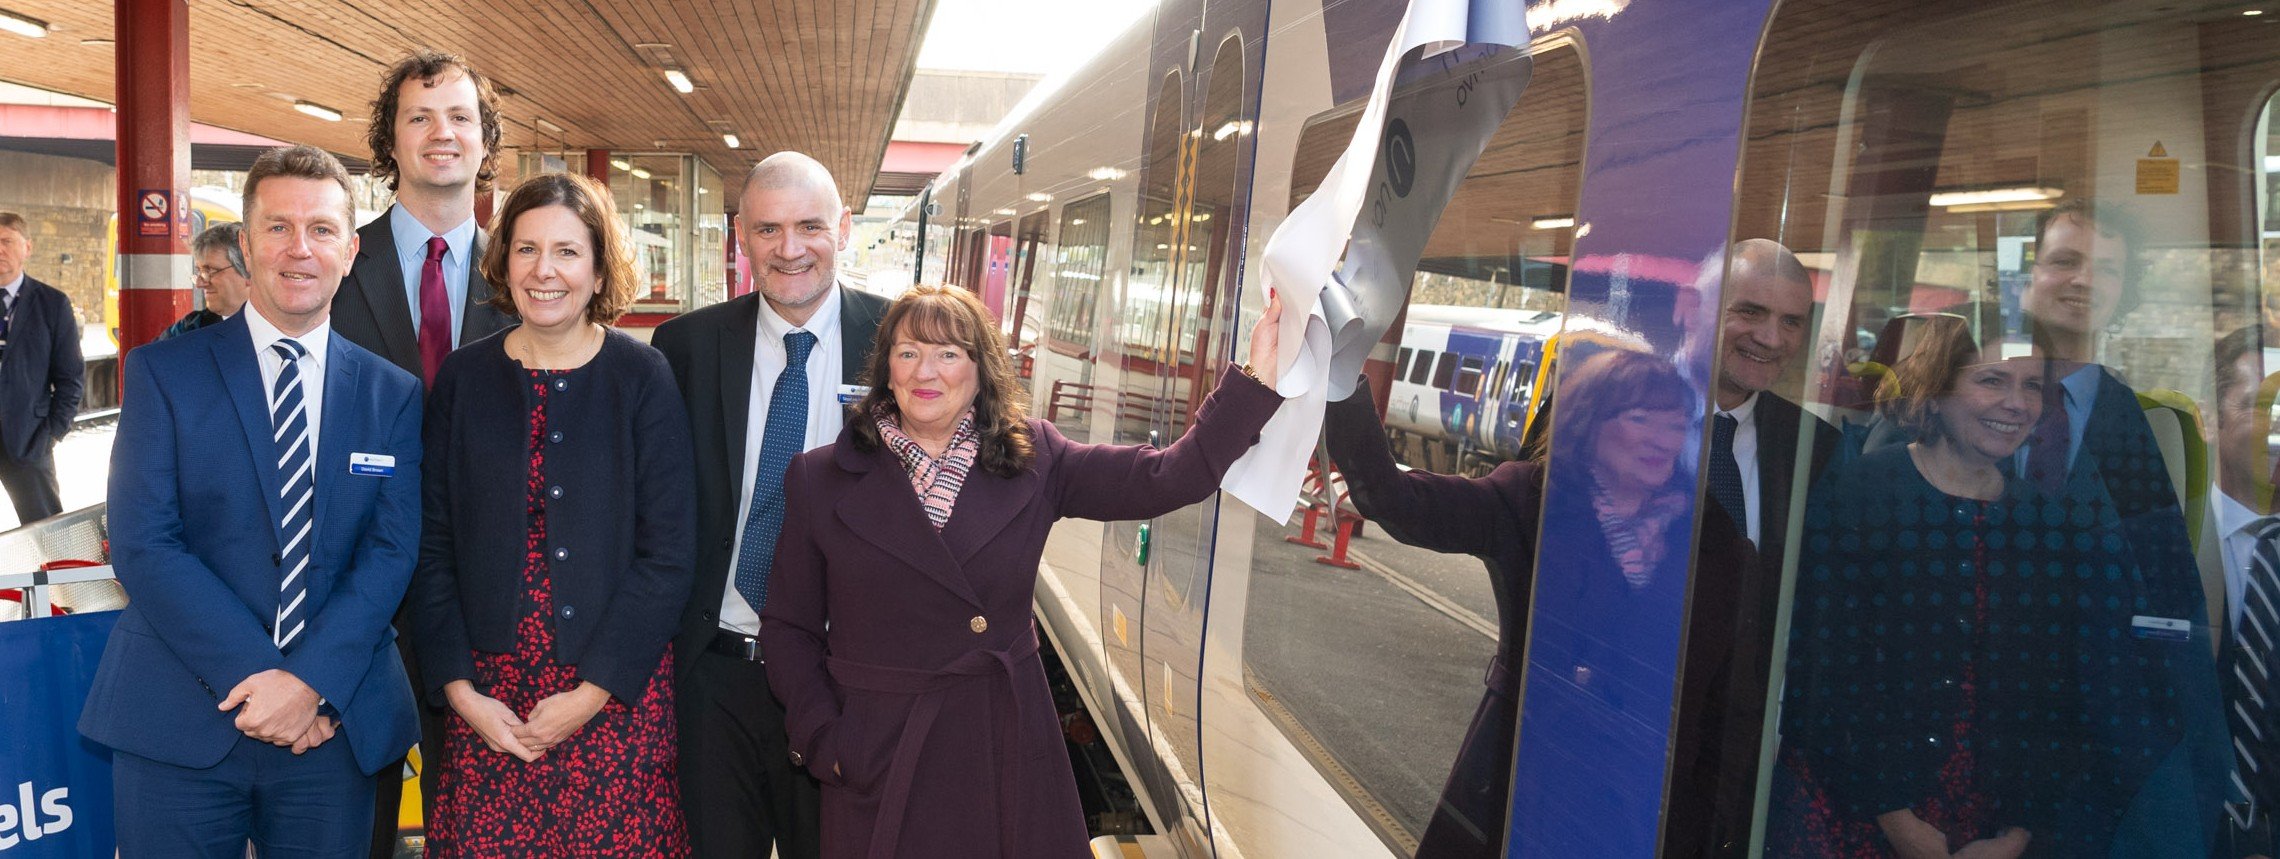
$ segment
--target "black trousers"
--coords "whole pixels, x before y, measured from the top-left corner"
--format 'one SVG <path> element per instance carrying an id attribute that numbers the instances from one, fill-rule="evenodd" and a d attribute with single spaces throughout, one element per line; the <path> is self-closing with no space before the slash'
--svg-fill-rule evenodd
<path id="1" fill-rule="evenodd" d="M 430 706 L 418 661 L 414 656 L 403 619 L 399 616 L 397 646 L 413 690 L 420 728 L 419 748 L 422 758 L 419 773 L 423 826 L 432 810 L 440 769 L 438 762 L 444 748 L 446 719 L 456 717 L 444 708 Z M 403 790 L 402 770 L 409 756 L 383 768 L 376 776 L 373 826 L 370 857 L 374 859 L 392 859 L 396 851 Z"/>
<path id="2" fill-rule="evenodd" d="M 816 780 L 790 762 L 783 707 L 769 690 L 763 663 L 703 650 L 685 657 L 695 662 L 681 677 L 677 692 L 680 779 L 683 809 L 696 859 L 768 859 L 772 847 L 782 859 L 813 859 L 820 856 L 819 789 Z"/>
<path id="3" fill-rule="evenodd" d="M 63 511 L 53 459 L 51 445 L 41 445 L 32 457 L 18 458 L 0 448 L 0 488 L 4 488 L 17 513 L 20 524 L 28 524 L 57 514 Z"/>

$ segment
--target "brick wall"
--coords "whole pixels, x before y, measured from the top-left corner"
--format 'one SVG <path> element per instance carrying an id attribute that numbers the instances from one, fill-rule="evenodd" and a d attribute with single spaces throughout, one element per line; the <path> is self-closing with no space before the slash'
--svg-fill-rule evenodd
<path id="1" fill-rule="evenodd" d="M 13 211 L 25 217 L 33 248 L 26 273 L 67 293 L 81 322 L 97 322 L 103 311 L 106 222 L 115 205 L 115 171 L 106 164 L 87 160 L 16 152 L 0 151 L 0 211 Z"/>

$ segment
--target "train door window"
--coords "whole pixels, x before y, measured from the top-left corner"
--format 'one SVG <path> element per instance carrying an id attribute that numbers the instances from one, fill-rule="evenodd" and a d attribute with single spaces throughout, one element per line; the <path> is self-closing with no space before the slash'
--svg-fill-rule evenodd
<path id="1" fill-rule="evenodd" d="M 1582 54 L 1565 42 L 1548 39 L 1526 50 L 1453 61 L 1447 73 L 1404 82 L 1405 93 L 1527 76 L 1526 88 L 1440 214 L 1408 279 L 1410 300 L 1396 330 L 1399 348 L 1363 368 L 1381 409 L 1332 409 L 1329 456 L 1317 463 L 1301 501 L 1313 511 L 1254 536 L 1244 634 L 1245 682 L 1261 709 L 1344 798 L 1353 814 L 1395 855 L 1487 855 L 1499 852 L 1515 721 L 1504 670 L 1491 668 L 1500 654 L 1515 667 L 1528 584 L 1484 567 L 1465 540 L 1534 531 L 1536 522 L 1497 521 L 1445 541 L 1441 525 L 1481 513 L 1433 508 L 1360 510 L 1355 504 L 1386 497 L 1373 477 L 1405 468 L 1477 477 L 1521 456 L 1520 427 L 1497 396 L 1527 398 L 1532 373 L 1511 392 L 1489 368 L 1533 367 L 1560 328 L 1581 183 L 1586 129 L 1587 76 Z M 1310 196 L 1352 135 L 1362 104 L 1332 106 L 1307 121 L 1292 149 L 1259 157 L 1289 159 L 1292 206 Z M 1393 461 L 1383 472 L 1352 471 L 1343 460 L 1384 461 Z"/>
<path id="2" fill-rule="evenodd" d="M 1088 441 L 1091 433 L 1087 416 L 1093 402 L 1097 311 L 1107 264 L 1111 197 L 1104 192 L 1066 205 L 1062 210 L 1054 253 L 1052 296 L 1045 324 L 1042 350 L 1037 353 L 1038 396 L 1043 397 L 1043 408 L 1033 410 L 1074 440 Z"/>
<path id="3" fill-rule="evenodd" d="M 1032 298 L 1048 215 L 1041 210 L 1021 218 L 1016 231 L 1011 266 L 1008 277 L 1010 294 L 1003 320 L 1009 347 L 1014 350 L 1017 377 L 1025 382 L 1033 377 L 1034 349 L 1040 333 Z"/>
<path id="4" fill-rule="evenodd" d="M 1472 397 L 1478 396 L 1483 373 L 1484 360 L 1479 356 L 1463 356 L 1460 361 L 1451 391 L 1461 396 Z"/>
<path id="5" fill-rule="evenodd" d="M 994 316 L 1003 320 L 1008 309 L 1006 302 L 1012 271 L 1014 252 L 1014 240 L 1013 221 L 1000 221 L 989 228 L 982 250 L 982 268 L 976 293 Z"/>
<path id="6" fill-rule="evenodd" d="M 1699 543 L 1755 539 L 1757 565 L 1697 572 L 1691 628 L 1725 630 L 1715 651 L 1689 651 L 1684 671 L 1723 677 L 1721 693 L 1681 703 L 1681 724 L 1724 724 L 1716 785 L 1755 784 L 1757 791 L 1672 789 L 1675 819 L 1683 793 L 1734 799 L 1705 806 L 1720 830 L 1778 856 L 1972 850 L 2055 855 L 2203 855 L 2232 838 L 2227 811 L 2271 832 L 2270 803 L 2228 802 L 2280 789 L 2265 733 L 2280 706 L 2263 674 L 2230 670 L 2269 659 L 2272 615 L 2253 561 L 2273 506 L 2267 344 L 2280 344 L 2259 259 L 2276 247 L 2268 211 L 2271 95 L 2280 85 L 2280 28 L 2255 3 L 2014 0 L 1983 4 L 1787 0 L 1770 21 L 1751 85 L 1717 353 L 1718 407 L 1756 424 L 1746 490 L 1720 502 L 1742 533 L 1703 531 Z M 2271 854 L 2260 840 L 2220 849 Z"/>

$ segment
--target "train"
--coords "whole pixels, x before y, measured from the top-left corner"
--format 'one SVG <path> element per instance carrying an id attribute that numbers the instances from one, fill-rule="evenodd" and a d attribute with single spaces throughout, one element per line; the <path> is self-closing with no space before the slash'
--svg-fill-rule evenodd
<path id="1" fill-rule="evenodd" d="M 1704 404 L 1714 399 L 1724 249 L 1744 238 L 1776 240 L 1808 269 L 1816 309 L 1772 392 L 1838 422 L 1863 411 L 1862 358 L 1887 320 L 1975 305 L 2014 307 L 2036 261 L 2036 215 L 2070 199 L 2116 200 L 2139 213 L 2136 305 L 2103 329 L 2101 360 L 2188 407 L 2170 450 L 2198 450 L 2216 389 L 2209 344 L 2262 314 L 2279 250 L 2280 12 L 2252 2 L 1935 3 L 1736 0 L 1547 0 L 1527 4 L 1528 45 L 1423 58 L 1395 85 L 1397 94 L 1461 93 L 1486 80 L 1525 80 L 1525 88 L 1439 214 L 1415 266 L 1407 309 L 1365 369 L 1405 466 L 1474 475 L 1530 453 L 1564 336 L 1605 332 L 1677 364 Z M 1181 434 L 1266 300 L 1261 258 L 1268 238 L 1318 185 L 1349 138 L 1407 3 L 1385 0 L 1165 0 L 1083 67 L 1048 82 L 899 213 L 873 252 L 872 290 L 933 281 L 972 288 L 1001 319 L 1036 415 L 1079 442 L 1168 443 Z M 1148 522 L 1062 523 L 1040 569 L 1037 622 L 1111 760 L 1087 794 L 1128 796 L 1138 810 L 1093 821 L 1156 857 L 1414 856 L 1496 647 L 1496 600 L 1477 560 L 1357 536 L 1345 564 L 1323 563 L 1282 510 L 1262 514 L 1224 497 Z M 1521 785 L 1557 785 L 1568 797 L 1516 803 L 1503 842 L 1509 856 L 1662 856 L 1687 797 L 1669 769 L 1674 738 L 1715 715 L 1672 686 L 1609 718 L 1616 736 L 1576 736 L 1524 696 L 1513 772 Z M 1757 800 L 1720 823 L 1744 834 L 1722 856 L 1762 849 L 1778 730 L 1771 715 L 1746 738 L 1764 745 Z M 1536 622 L 1526 689 L 1558 679 L 1533 655 L 1562 645 Z M 1689 616 L 1676 608 L 1626 621 L 1675 639 Z M 1706 667 L 1661 651 L 1637 655 L 1673 678 Z M 1989 337 L 2022 341 L 2017 312 L 1986 315 Z M 1780 671 L 1735 695 L 1778 702 Z M 1787 605 L 1749 633 L 1785 641 Z M 1538 564 L 1558 565 L 1570 544 L 1545 533 Z M 1335 481 L 1322 480 L 1302 504 L 1338 505 Z M 2209 493 L 2178 486 L 2193 516 L 2207 515 Z M 1698 415 L 1687 436 L 1689 468 L 1707 443 Z M 1553 483 L 1548 498 L 1589 491 Z"/>

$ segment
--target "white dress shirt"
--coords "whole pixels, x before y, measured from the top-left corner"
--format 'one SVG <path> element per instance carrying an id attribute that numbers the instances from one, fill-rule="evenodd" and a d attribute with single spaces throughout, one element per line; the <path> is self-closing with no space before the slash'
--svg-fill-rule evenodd
<path id="1" fill-rule="evenodd" d="M 1747 536 L 1753 544 L 1761 545 L 1760 469 L 1758 453 L 1758 432 L 1755 422 L 1755 407 L 1763 392 L 1754 393 L 1739 406 L 1731 410 L 1719 409 L 1716 413 L 1736 420 L 1732 451 L 1739 473 L 1747 522 Z"/>
<path id="2" fill-rule="evenodd" d="M 294 338 L 309 352 L 298 361 L 300 385 L 306 414 L 312 461 L 319 449 L 322 424 L 325 369 L 331 331 L 328 318 L 306 333 Z M 246 318 L 262 379 L 263 403 L 274 414 L 273 396 L 276 383 L 284 367 L 284 361 L 270 346 L 287 335 L 265 318 L 253 303 L 248 302 L 242 315 Z M 323 479 L 321 468 L 313 472 L 320 483 Z M 257 456 L 274 456 L 274 452 L 257 452 Z"/>
<path id="3" fill-rule="evenodd" d="M 759 318 L 754 345 L 754 360 L 745 438 L 742 481 L 739 491 L 735 533 L 728 558 L 729 574 L 721 601 L 720 626 L 747 635 L 757 635 L 760 623 L 757 612 L 736 588 L 735 566 L 743 548 L 743 534 L 750 510 L 772 390 L 789 362 L 783 338 L 793 330 L 806 331 L 818 337 L 807 359 L 808 389 L 807 427 L 801 450 L 810 450 L 835 441 L 844 426 L 844 408 L 838 403 L 838 390 L 842 374 L 840 317 L 841 301 L 840 289 L 834 285 L 805 325 L 795 327 L 776 313 L 765 300 L 759 301 Z"/>
<path id="4" fill-rule="evenodd" d="M 2255 539 L 2253 528 L 2260 516 L 2249 508 L 2220 490 L 2211 494 L 2217 499 L 2216 515 L 2219 534 L 2223 534 L 2222 547 L 2226 592 L 2227 630 L 2236 629 L 2239 622 L 2246 591 L 2247 571 L 2252 562 Z"/>
<path id="5" fill-rule="evenodd" d="M 413 330 L 416 336 L 421 324 L 420 285 L 426 258 L 428 240 L 436 236 L 399 204 L 391 207 L 387 215 L 396 246 Z M 447 244 L 441 267 L 452 326 L 451 344 L 454 349 L 461 344 L 473 239 L 476 232 L 476 221 L 470 216 L 466 221 L 441 235 Z"/>

